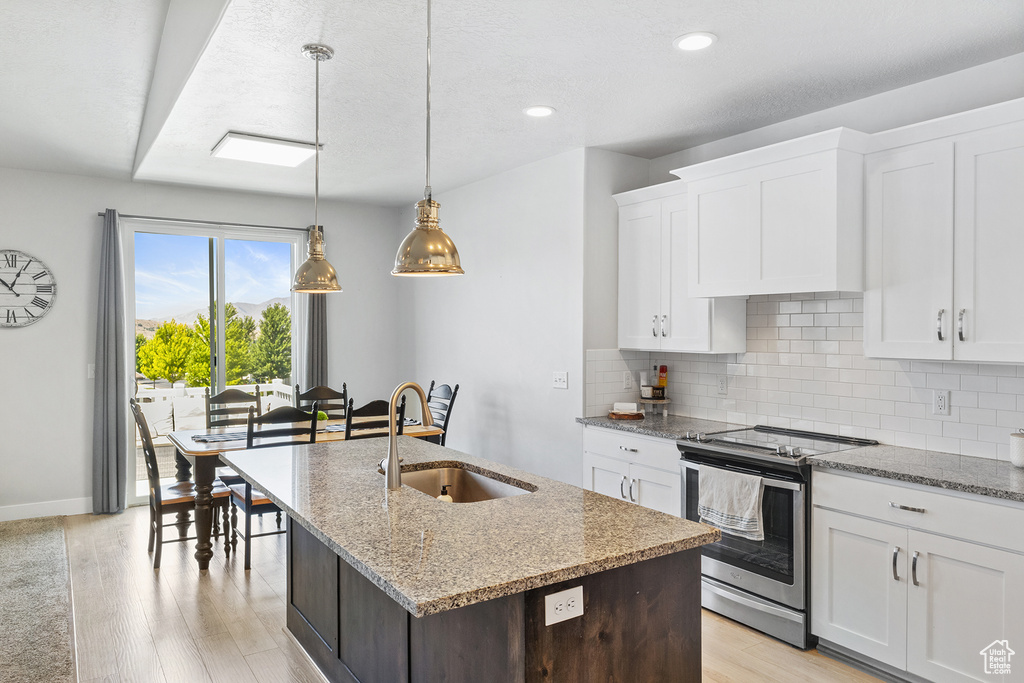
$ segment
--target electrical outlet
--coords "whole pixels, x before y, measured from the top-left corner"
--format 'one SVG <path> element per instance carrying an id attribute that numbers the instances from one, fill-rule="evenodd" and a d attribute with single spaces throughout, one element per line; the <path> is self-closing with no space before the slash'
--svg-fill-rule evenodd
<path id="1" fill-rule="evenodd" d="M 717 380 L 718 386 L 718 395 L 728 395 L 728 389 L 727 376 L 718 376 Z"/>
<path id="2" fill-rule="evenodd" d="M 632 389 L 632 375 L 630 371 L 623 371 L 623 389 L 626 390 Z"/>
<path id="3" fill-rule="evenodd" d="M 573 588 L 550 594 L 545 596 L 545 625 L 547 626 L 583 615 L 583 590 L 581 585 Z"/>
<path id="4" fill-rule="evenodd" d="M 568 372 L 553 372 L 553 387 L 559 389 L 568 389 Z"/>
<path id="5" fill-rule="evenodd" d="M 950 416 L 950 390 L 933 390 L 933 397 L 932 414 Z"/>

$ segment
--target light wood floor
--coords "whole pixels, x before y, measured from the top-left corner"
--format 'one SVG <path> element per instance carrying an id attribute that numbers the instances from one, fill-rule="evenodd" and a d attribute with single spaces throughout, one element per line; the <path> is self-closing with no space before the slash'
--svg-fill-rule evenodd
<path id="1" fill-rule="evenodd" d="M 285 537 L 281 535 L 254 539 L 250 573 L 242 570 L 241 553 L 225 559 L 222 542 L 216 542 L 210 571 L 200 575 L 193 558 L 194 542 L 165 544 L 161 570 L 154 571 L 146 550 L 148 508 L 138 507 L 116 516 L 81 515 L 66 518 L 79 681 L 193 683 L 198 681 L 280 683 L 291 681 L 317 683 L 323 680 L 285 633 Z M 872 681 L 876 679 L 813 652 L 802 652 L 705 610 L 703 617 L 703 680 L 717 682 Z M 264 521 L 273 526 L 273 517 L 268 515 Z"/>

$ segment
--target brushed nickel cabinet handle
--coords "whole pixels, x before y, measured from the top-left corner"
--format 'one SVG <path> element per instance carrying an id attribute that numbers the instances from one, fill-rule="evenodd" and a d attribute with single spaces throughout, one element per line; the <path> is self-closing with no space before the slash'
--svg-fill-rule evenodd
<path id="1" fill-rule="evenodd" d="M 667 317 L 667 315 L 662 315 L 661 322 L 661 336 L 664 337 L 666 336 L 665 324 Z"/>
<path id="2" fill-rule="evenodd" d="M 629 497 L 630 501 L 636 503 L 637 501 L 635 497 L 633 492 L 636 481 L 635 479 L 631 479 L 629 489 Z"/>
<path id="3" fill-rule="evenodd" d="M 919 586 L 917 575 L 917 565 L 919 556 L 919 552 L 915 551 L 913 554 L 912 565 L 912 581 L 914 586 Z"/>
<path id="4" fill-rule="evenodd" d="M 908 511 L 918 513 L 925 513 L 927 509 L 921 508 L 901 505 L 891 501 L 889 503 L 889 507 L 905 511 Z"/>
<path id="5" fill-rule="evenodd" d="M 892 557 L 892 573 L 894 581 L 900 581 L 900 578 L 898 574 L 897 567 L 898 556 L 900 552 L 900 547 L 896 546 L 894 549 Z"/>
<path id="6" fill-rule="evenodd" d="M 936 329 L 937 337 L 940 342 L 945 341 L 942 333 L 942 320 L 945 310 L 946 309 L 939 309 L 937 316 Z"/>
<path id="7" fill-rule="evenodd" d="M 959 341 L 963 342 L 965 341 L 964 328 L 964 323 L 965 309 L 960 309 L 958 315 L 958 335 Z"/>
<path id="8" fill-rule="evenodd" d="M 624 488 L 623 488 L 627 478 L 625 475 L 623 475 L 620 484 L 620 495 L 622 499 L 627 499 L 627 497 Z"/>
<path id="9" fill-rule="evenodd" d="M 652 336 L 657 337 L 657 332 L 656 328 L 657 322 L 657 315 L 652 316 Z"/>
<path id="10" fill-rule="evenodd" d="M 635 453 L 639 452 L 637 448 L 633 448 L 620 445 L 619 448 L 622 451 L 634 453 Z"/>

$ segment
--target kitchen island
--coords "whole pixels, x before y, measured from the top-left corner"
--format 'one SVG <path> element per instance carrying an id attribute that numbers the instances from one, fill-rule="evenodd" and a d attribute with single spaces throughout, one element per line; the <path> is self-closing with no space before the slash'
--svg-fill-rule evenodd
<path id="1" fill-rule="evenodd" d="M 413 438 L 398 438 L 404 471 L 453 466 L 481 473 L 516 489 L 517 495 L 469 503 L 446 503 L 404 484 L 400 491 L 387 492 L 376 464 L 386 455 L 386 438 L 272 448 L 225 454 L 224 459 L 288 513 L 288 628 L 329 678 L 341 681 L 475 681 L 700 680 L 700 546 L 718 540 L 720 531 Z M 581 585 L 583 589 L 583 615 L 546 626 L 545 596 Z"/>

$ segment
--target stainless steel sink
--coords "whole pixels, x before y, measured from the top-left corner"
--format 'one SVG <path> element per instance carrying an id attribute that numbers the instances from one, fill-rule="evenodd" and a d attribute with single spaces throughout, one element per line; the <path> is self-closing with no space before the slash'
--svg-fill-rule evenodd
<path id="1" fill-rule="evenodd" d="M 402 483 L 433 497 L 441 495 L 443 486 L 447 486 L 447 492 L 452 498 L 454 503 L 469 503 L 521 495 L 532 492 L 536 487 L 527 488 L 499 481 L 484 471 L 471 471 L 460 467 L 447 466 L 413 471 L 403 469 L 401 475 Z"/>

